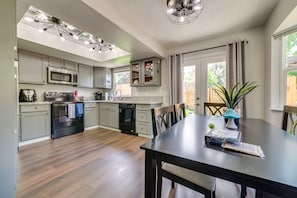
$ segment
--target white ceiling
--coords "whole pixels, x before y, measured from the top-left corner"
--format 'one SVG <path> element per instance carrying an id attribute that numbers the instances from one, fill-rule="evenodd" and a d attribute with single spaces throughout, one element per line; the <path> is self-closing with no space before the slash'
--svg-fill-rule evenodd
<path id="1" fill-rule="evenodd" d="M 278 0 L 204 0 L 204 9 L 199 18 L 187 25 L 178 25 L 170 23 L 165 13 L 166 7 L 166 0 L 73 0 L 51 1 L 29 0 L 17 0 L 17 14 L 19 20 L 22 17 L 28 7 L 31 5 L 65 21 L 79 28 L 89 32 L 110 42 L 131 53 L 131 57 L 127 58 L 123 61 L 115 60 L 100 63 L 95 61 L 91 61 L 93 65 L 113 67 L 124 65 L 133 60 L 155 56 L 165 57 L 167 49 L 173 48 L 193 42 L 243 30 L 263 25 L 266 21 Z M 44 46 L 38 46 L 38 44 L 21 40 L 18 46 L 24 48 L 34 51 L 34 48 L 38 48 L 39 52 L 48 51 L 56 56 L 62 51 L 50 49 Z M 72 58 L 70 53 L 69 58 Z M 81 61 L 84 58 L 80 57 Z"/>

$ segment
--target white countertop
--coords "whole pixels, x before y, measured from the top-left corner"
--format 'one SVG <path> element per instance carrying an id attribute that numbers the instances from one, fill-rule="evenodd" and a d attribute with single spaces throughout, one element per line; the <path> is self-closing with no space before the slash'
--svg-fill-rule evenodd
<path id="1" fill-rule="evenodd" d="M 82 101 L 80 102 L 89 103 L 95 103 L 93 102 L 100 103 L 116 103 L 121 104 L 119 103 L 128 104 L 160 104 L 163 102 L 153 101 L 135 101 L 133 100 L 129 101 L 113 100 L 115 101 L 105 100 L 92 100 L 88 101 Z M 52 102 L 42 101 L 39 101 L 35 102 L 20 102 L 19 105 L 30 105 L 47 104 L 52 104 Z"/>
<path id="2" fill-rule="evenodd" d="M 48 105 L 52 104 L 52 102 L 42 101 L 38 101 L 36 102 L 20 102 L 19 105 L 32 105 L 45 104 L 43 105 L 50 104 Z"/>
<path id="3" fill-rule="evenodd" d="M 153 101 L 137 101 L 133 100 L 129 101 L 116 100 L 110 101 L 112 100 L 93 100 L 89 101 L 83 101 L 86 103 L 92 102 L 105 103 L 116 103 L 121 104 L 119 103 L 130 104 L 160 104 L 163 102 Z"/>

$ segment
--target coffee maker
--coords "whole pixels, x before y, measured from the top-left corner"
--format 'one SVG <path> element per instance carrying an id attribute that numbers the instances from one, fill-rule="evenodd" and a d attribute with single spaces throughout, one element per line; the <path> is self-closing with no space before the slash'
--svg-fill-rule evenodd
<path id="1" fill-rule="evenodd" d="M 95 100 L 102 100 L 102 92 L 95 92 Z"/>
<path id="2" fill-rule="evenodd" d="M 37 101 L 37 95 L 35 90 L 33 89 L 20 89 L 19 98 L 19 102 L 33 102 Z"/>

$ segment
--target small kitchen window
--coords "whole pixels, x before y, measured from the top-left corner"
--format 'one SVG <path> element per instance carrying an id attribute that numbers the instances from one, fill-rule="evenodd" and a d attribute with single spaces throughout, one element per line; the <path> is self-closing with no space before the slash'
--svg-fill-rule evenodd
<path id="1" fill-rule="evenodd" d="M 114 92 L 116 96 L 131 96 L 130 76 L 130 71 L 128 70 L 124 71 L 120 71 L 114 72 L 114 79 L 115 84 L 114 88 Z"/>

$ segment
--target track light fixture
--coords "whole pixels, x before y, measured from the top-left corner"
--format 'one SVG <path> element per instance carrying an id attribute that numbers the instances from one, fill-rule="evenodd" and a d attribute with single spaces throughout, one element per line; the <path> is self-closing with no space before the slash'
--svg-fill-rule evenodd
<path id="1" fill-rule="evenodd" d="M 115 51 L 116 47 L 115 45 L 106 42 L 102 39 L 91 34 L 85 31 L 79 29 L 74 26 L 67 23 L 36 8 L 31 5 L 23 18 L 26 23 L 32 23 L 39 28 L 38 30 L 40 33 L 45 32 L 49 32 L 58 36 L 62 40 L 60 41 L 65 41 L 65 39 L 78 43 L 86 45 L 90 47 L 90 51 L 97 51 L 101 54 L 102 53 L 107 53 L 110 51 Z"/>

